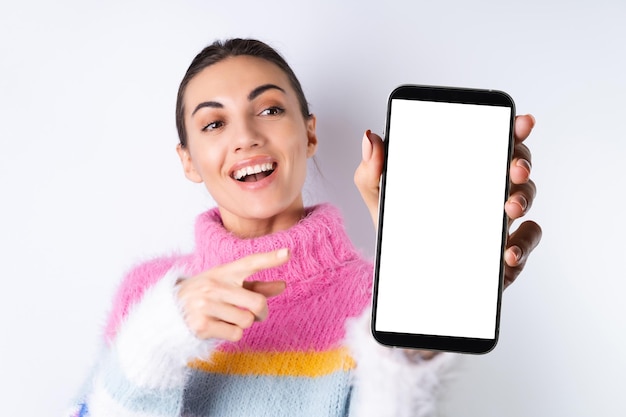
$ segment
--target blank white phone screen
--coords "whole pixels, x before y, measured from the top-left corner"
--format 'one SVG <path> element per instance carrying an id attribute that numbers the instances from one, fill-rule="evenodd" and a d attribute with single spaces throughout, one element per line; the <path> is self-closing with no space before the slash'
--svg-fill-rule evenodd
<path id="1" fill-rule="evenodd" d="M 495 338 L 502 245 L 504 207 L 507 176 L 511 107 L 392 99 L 388 132 L 389 142 L 384 201 L 384 220 L 380 244 L 376 322 L 376 331 L 490 339 Z"/>

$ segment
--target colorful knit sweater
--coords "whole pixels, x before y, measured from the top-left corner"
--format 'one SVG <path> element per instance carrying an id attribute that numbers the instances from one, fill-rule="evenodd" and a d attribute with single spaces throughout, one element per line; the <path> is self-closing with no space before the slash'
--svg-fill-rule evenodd
<path id="1" fill-rule="evenodd" d="M 269 416 L 338 416 L 430 416 L 435 414 L 436 397 L 441 377 L 450 362 L 448 355 L 439 355 L 433 360 L 413 364 L 401 351 L 378 346 L 369 334 L 368 325 L 373 266 L 354 249 L 346 233 L 338 210 L 328 204 L 309 208 L 305 218 L 288 230 L 257 238 L 241 239 L 224 230 L 217 208 L 198 216 L 196 227 L 196 248 L 192 254 L 157 259 L 139 266 L 128 274 L 119 288 L 106 329 L 106 350 L 86 385 L 83 395 L 67 416 L 119 417 L 182 416 L 194 417 Z M 197 339 L 185 325 L 176 296 L 176 281 L 250 254 L 274 250 L 289 247 L 292 258 L 284 265 L 256 273 L 250 279 L 259 281 L 284 280 L 288 285 L 282 295 L 268 299 L 269 318 L 254 324 L 237 343 Z"/>

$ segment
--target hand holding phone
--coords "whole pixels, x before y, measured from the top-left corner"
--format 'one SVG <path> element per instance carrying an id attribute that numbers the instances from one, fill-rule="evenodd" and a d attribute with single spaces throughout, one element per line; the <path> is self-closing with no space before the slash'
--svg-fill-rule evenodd
<path id="1" fill-rule="evenodd" d="M 386 152 L 381 187 L 373 305 L 372 333 L 380 343 L 392 346 L 476 353 L 486 353 L 497 343 L 503 273 L 503 255 L 506 245 L 507 225 L 504 204 L 508 196 L 509 165 L 513 147 L 512 129 L 515 113 L 513 100 L 506 94 L 500 91 L 406 85 L 394 90 L 389 97 L 385 141 Z"/>

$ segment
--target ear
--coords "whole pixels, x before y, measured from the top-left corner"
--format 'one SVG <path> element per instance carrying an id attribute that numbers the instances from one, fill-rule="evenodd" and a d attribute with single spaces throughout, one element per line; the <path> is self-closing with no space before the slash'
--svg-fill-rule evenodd
<path id="1" fill-rule="evenodd" d="M 308 138 L 307 147 L 307 158 L 312 157 L 316 153 L 317 147 L 318 142 L 316 132 L 316 119 L 315 115 L 311 114 L 306 121 L 307 133 L 307 140 Z"/>
<path id="2" fill-rule="evenodd" d="M 183 148 L 179 143 L 176 149 L 182 164 L 184 171 L 186 177 L 191 181 L 197 183 L 201 183 L 202 179 L 200 175 L 196 170 L 193 164 L 190 153 L 188 148 Z"/>

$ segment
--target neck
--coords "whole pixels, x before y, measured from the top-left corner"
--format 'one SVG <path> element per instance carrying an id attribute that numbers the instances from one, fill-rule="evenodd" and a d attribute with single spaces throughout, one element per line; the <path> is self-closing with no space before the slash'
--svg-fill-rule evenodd
<path id="1" fill-rule="evenodd" d="M 297 224 L 305 216 L 305 211 L 302 198 L 298 197 L 290 206 L 278 213 L 265 217 L 263 213 L 259 214 L 258 217 L 245 217 L 232 212 L 221 206 L 219 206 L 220 215 L 225 229 L 237 236 L 241 238 L 253 238 L 268 235 L 280 231 L 286 230 Z"/>

